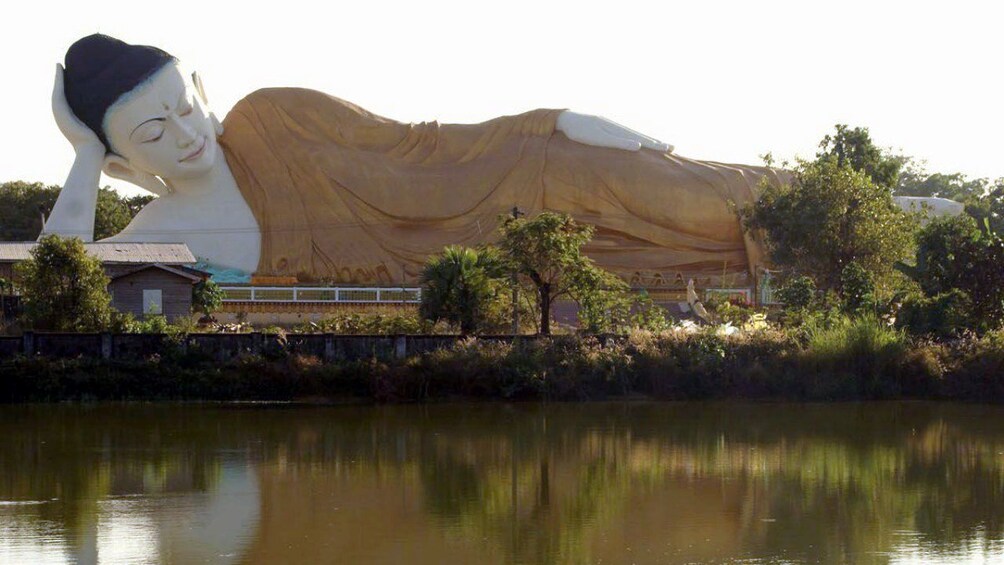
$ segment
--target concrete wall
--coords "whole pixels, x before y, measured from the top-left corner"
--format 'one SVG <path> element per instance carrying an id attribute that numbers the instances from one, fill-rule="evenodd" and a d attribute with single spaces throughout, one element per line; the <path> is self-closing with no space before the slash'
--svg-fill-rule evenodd
<path id="1" fill-rule="evenodd" d="M 22 337 L 0 337 L 0 359 L 21 355 L 55 358 L 89 357 L 121 360 L 143 359 L 181 349 L 193 353 L 198 352 L 223 362 L 247 355 L 275 356 L 289 354 L 311 356 L 327 362 L 352 361 L 375 358 L 385 360 L 405 357 L 451 347 L 462 337 L 456 336 L 403 335 L 399 336 L 373 335 L 295 334 L 284 336 L 257 333 L 235 334 L 191 334 L 177 338 L 156 334 L 82 334 L 26 332 Z M 508 342 L 512 340 L 512 336 L 484 336 L 477 339 Z M 576 339 L 572 336 L 554 336 L 552 340 Z M 538 339 L 532 336 L 521 336 L 521 340 Z M 616 336 L 608 336 L 605 340 L 620 339 Z"/>

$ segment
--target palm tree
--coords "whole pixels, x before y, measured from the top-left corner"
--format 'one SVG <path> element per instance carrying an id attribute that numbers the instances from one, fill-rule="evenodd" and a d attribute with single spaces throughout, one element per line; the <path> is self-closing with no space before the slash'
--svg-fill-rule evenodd
<path id="1" fill-rule="evenodd" d="M 469 335 L 479 330 L 484 324 L 489 303 L 494 299 L 500 286 L 500 266 L 496 253 L 489 248 L 479 250 L 460 246 L 447 246 L 441 255 L 431 257 L 424 267 L 421 279 L 423 287 L 420 311 L 424 318 L 434 321 L 444 320 L 459 326 L 462 334 Z"/>

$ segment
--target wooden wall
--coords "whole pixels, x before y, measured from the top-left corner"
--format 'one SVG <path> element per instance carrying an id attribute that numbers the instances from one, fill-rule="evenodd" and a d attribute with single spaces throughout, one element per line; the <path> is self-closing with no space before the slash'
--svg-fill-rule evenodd
<path id="1" fill-rule="evenodd" d="M 141 319 L 143 315 L 143 290 L 148 289 L 160 289 L 162 294 L 163 313 L 169 321 L 191 315 L 192 293 L 193 284 L 190 280 L 156 268 L 150 268 L 112 281 L 108 288 L 113 295 L 112 306 L 121 312 L 128 312 Z"/>

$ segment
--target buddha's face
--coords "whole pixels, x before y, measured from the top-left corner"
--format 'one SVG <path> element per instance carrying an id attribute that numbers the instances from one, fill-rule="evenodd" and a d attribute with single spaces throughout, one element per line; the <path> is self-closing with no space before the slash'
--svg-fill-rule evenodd
<path id="1" fill-rule="evenodd" d="M 105 115 L 104 129 L 113 151 L 128 161 L 132 168 L 161 177 L 165 181 L 196 178 L 210 172 L 217 158 L 215 129 L 208 112 L 197 95 L 194 86 L 187 80 L 176 64 L 168 64 L 149 79 L 112 105 Z"/>

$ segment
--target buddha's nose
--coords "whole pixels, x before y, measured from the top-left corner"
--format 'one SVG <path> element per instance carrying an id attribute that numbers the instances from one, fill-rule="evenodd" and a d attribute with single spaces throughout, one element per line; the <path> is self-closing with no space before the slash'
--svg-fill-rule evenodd
<path id="1" fill-rule="evenodd" d="M 183 148 L 191 144 L 198 139 L 198 134 L 195 129 L 189 125 L 183 120 L 176 116 L 171 115 L 166 119 L 171 128 L 175 130 L 176 139 L 179 147 Z"/>

